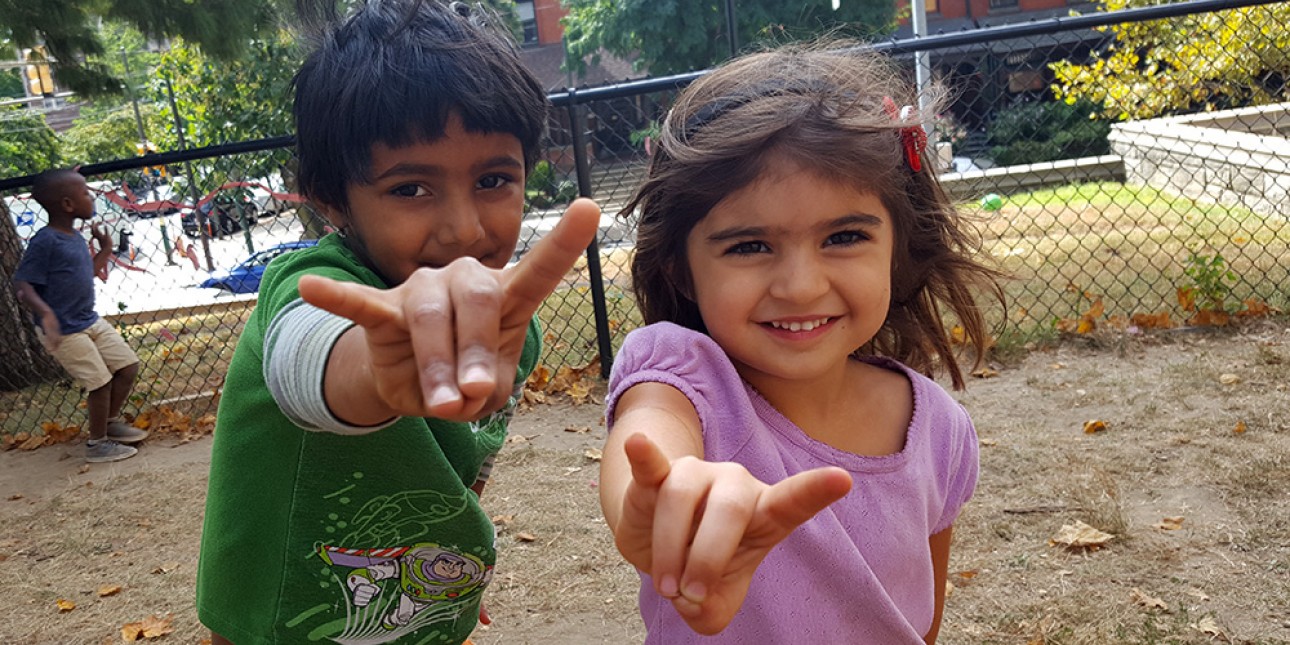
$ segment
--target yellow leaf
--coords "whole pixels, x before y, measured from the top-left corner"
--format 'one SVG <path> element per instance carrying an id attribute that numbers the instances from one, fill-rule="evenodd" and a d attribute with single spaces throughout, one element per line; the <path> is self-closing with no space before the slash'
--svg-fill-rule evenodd
<path id="1" fill-rule="evenodd" d="M 1224 385 L 1233 385 L 1241 382 L 1239 375 L 1232 373 L 1225 373 L 1220 375 L 1219 382 Z"/>
<path id="2" fill-rule="evenodd" d="M 64 613 L 69 612 L 76 608 L 76 604 L 72 601 L 65 599 L 57 599 L 56 605 L 60 613 Z"/>
<path id="3" fill-rule="evenodd" d="M 999 372 L 987 366 L 983 366 L 972 371 L 971 375 L 975 377 L 985 379 L 999 376 Z"/>
<path id="4" fill-rule="evenodd" d="M 1245 421 L 1238 421 L 1233 429 L 1233 434 L 1242 434 L 1246 432 L 1247 428 Z"/>
<path id="5" fill-rule="evenodd" d="M 1174 516 L 1170 517 L 1165 517 L 1159 522 L 1155 524 L 1155 528 L 1168 531 L 1177 530 L 1181 529 L 1185 519 L 1183 516 Z"/>
<path id="6" fill-rule="evenodd" d="M 952 343 L 960 345 L 964 344 L 966 341 L 966 333 L 964 328 L 960 325 L 954 325 L 951 330 L 950 338 Z"/>
<path id="7" fill-rule="evenodd" d="M 533 534 L 525 532 L 521 532 L 516 534 L 516 539 L 522 542 L 534 542 L 537 538 Z"/>
<path id="8" fill-rule="evenodd" d="M 1145 608 L 1167 612 L 1168 608 L 1167 604 L 1158 598 L 1150 596 L 1135 587 L 1130 591 L 1130 599 L 1136 604 Z"/>
<path id="9" fill-rule="evenodd" d="M 1084 423 L 1083 430 L 1085 434 L 1093 434 L 1107 429 L 1107 426 L 1105 422 L 1101 420 L 1089 420 Z"/>
<path id="10" fill-rule="evenodd" d="M 1225 637 L 1224 633 L 1218 626 L 1212 616 L 1206 616 L 1197 623 L 1190 624 L 1190 628 L 1215 637 Z"/>
<path id="11" fill-rule="evenodd" d="M 119 585 L 103 585 L 98 588 L 97 593 L 98 597 L 106 597 L 114 595 L 120 592 L 123 588 Z"/>
<path id="12" fill-rule="evenodd" d="M 583 454 L 586 459 L 593 461 L 600 461 L 603 455 L 601 450 L 596 448 L 586 448 Z"/>
<path id="13" fill-rule="evenodd" d="M 1049 539 L 1048 543 L 1053 546 L 1061 545 L 1073 549 L 1082 549 L 1095 550 L 1099 549 L 1115 536 L 1104 532 L 1077 520 L 1074 524 L 1062 526 L 1057 535 Z"/>
<path id="14" fill-rule="evenodd" d="M 142 621 L 143 630 L 142 634 L 145 639 L 155 639 L 170 633 L 173 631 L 173 614 L 168 614 L 163 617 L 152 615 Z"/>

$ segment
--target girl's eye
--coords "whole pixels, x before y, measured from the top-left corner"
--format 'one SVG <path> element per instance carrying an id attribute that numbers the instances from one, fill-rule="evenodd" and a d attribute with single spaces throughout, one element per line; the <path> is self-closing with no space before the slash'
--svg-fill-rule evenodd
<path id="1" fill-rule="evenodd" d="M 830 235 L 825 242 L 825 246 L 844 245 L 852 245 L 863 241 L 869 239 L 869 236 L 859 231 L 842 231 Z"/>
<path id="2" fill-rule="evenodd" d="M 725 253 L 727 255 L 744 255 L 760 253 L 769 251 L 769 246 L 763 242 L 759 241 L 748 241 L 737 243 L 728 248 Z"/>
<path id="3" fill-rule="evenodd" d="M 401 197 L 418 197 L 428 195 L 429 191 L 417 184 L 405 184 L 394 187 L 389 193 Z"/>
<path id="4" fill-rule="evenodd" d="M 499 174 L 483 176 L 477 183 L 477 187 L 483 189 L 493 189 L 500 188 L 513 181 L 511 177 Z"/>

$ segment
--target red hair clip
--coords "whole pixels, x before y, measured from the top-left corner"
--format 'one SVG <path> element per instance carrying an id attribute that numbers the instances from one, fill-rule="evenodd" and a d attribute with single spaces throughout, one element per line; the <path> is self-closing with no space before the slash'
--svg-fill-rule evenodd
<path id="1" fill-rule="evenodd" d="M 893 120 L 904 125 L 900 128 L 900 134 L 908 166 L 915 172 L 921 171 L 922 163 L 922 157 L 927 147 L 928 139 L 927 135 L 921 124 L 917 123 L 908 124 L 915 113 L 914 107 L 908 105 L 898 109 L 891 97 L 884 97 L 883 106 Z"/>

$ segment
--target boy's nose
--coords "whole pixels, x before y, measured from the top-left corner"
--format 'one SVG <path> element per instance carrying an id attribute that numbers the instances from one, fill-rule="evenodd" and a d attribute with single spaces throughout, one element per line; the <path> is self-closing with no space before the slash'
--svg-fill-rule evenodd
<path id="1" fill-rule="evenodd" d="M 450 203 L 438 219 L 435 234 L 436 243 L 446 247 L 455 246 L 460 247 L 472 245 L 484 237 L 485 233 L 481 220 L 480 212 L 472 200 L 456 200 Z"/>

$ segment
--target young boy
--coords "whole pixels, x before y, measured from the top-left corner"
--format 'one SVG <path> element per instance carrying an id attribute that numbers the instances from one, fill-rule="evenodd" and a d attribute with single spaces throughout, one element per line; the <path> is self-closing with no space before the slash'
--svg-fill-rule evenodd
<path id="1" fill-rule="evenodd" d="M 496 559 L 493 525 L 477 499 L 505 435 L 516 392 L 537 361 L 541 336 L 531 316 L 590 242 L 600 219 L 595 205 L 581 200 L 519 264 L 508 268 L 520 232 L 526 171 L 536 161 L 547 104 L 541 87 L 520 63 L 513 49 L 456 2 L 451 9 L 434 0 L 370 0 L 345 21 L 325 31 L 296 77 L 295 111 L 300 189 L 339 232 L 271 263 L 230 365 L 215 432 L 197 591 L 198 615 L 217 645 L 331 641 L 343 643 L 461 643 L 475 627 Z"/>
<path id="2" fill-rule="evenodd" d="M 140 442 L 149 434 L 118 419 L 137 374 L 139 360 L 112 325 L 100 318 L 95 311 L 94 275 L 105 268 L 112 254 L 110 236 L 97 225 L 90 228 L 99 250 L 91 257 L 81 234 L 74 228 L 75 220 L 89 220 L 94 214 L 94 202 L 84 177 L 73 170 L 59 169 L 42 172 L 35 180 L 32 195 L 48 214 L 48 223 L 30 239 L 13 279 L 17 295 L 35 314 L 36 332 L 47 349 L 79 385 L 88 391 L 89 437 L 86 450 L 87 463 L 118 461 L 136 455 L 137 449 L 123 444 Z"/>

